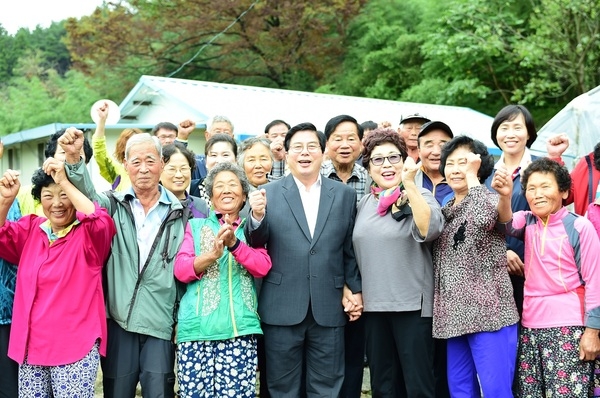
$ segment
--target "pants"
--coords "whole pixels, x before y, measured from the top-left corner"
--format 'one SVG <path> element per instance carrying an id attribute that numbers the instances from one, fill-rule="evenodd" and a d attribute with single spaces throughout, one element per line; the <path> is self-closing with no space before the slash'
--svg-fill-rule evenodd
<path id="1" fill-rule="evenodd" d="M 408 312 L 364 312 L 368 361 L 371 374 L 372 397 L 386 397 L 435 398 L 435 382 L 433 369 L 434 343 L 432 336 L 432 317 L 421 317 L 421 311 L 412 311 Z"/>
<path id="2" fill-rule="evenodd" d="M 11 324 L 6 325 L 0 325 L 0 398 L 14 398 L 18 396 L 18 374 L 19 364 L 8 357 L 8 348 Z"/>
<path id="3" fill-rule="evenodd" d="M 87 355 L 80 360 L 70 364 L 54 366 L 48 366 L 32 365 L 27 363 L 27 357 L 23 364 L 19 366 L 19 390 L 18 397 L 63 398 L 70 398 L 74 397 L 85 398 L 94 398 L 94 388 L 100 360 L 99 349 L 99 345 L 97 342 Z"/>
<path id="4" fill-rule="evenodd" d="M 255 398 L 256 393 L 256 381 L 257 353 L 256 338 L 252 336 L 243 336 L 226 340 L 182 342 L 178 344 L 178 378 L 180 389 L 180 397 L 185 398 L 239 397 Z"/>
<path id="5" fill-rule="evenodd" d="M 365 345 L 365 337 L 364 318 L 360 318 L 346 324 L 344 333 L 345 337 L 345 375 L 340 398 L 361 398 L 364 365 Z"/>
<path id="6" fill-rule="evenodd" d="M 518 371 L 519 381 L 519 396 L 525 398 L 544 397 L 548 396 L 557 397 L 588 397 L 588 393 L 593 392 L 594 378 L 594 361 L 579 361 L 579 341 L 584 330 L 584 326 L 573 326 L 571 327 L 558 327 L 538 329 L 522 328 L 519 338 L 519 367 Z"/>
<path id="7" fill-rule="evenodd" d="M 324 327 L 317 324 L 310 309 L 307 316 L 300 324 L 289 326 L 279 326 L 263 324 L 267 371 L 267 381 L 271 397 L 301 397 L 302 381 L 304 357 L 306 362 L 306 397 L 338 397 L 342 386 L 344 375 L 344 327 Z"/>
<path id="8" fill-rule="evenodd" d="M 107 356 L 102 361 L 104 398 L 135 398 L 137 382 L 140 382 L 144 398 L 173 398 L 175 380 L 174 367 L 175 355 L 174 344 L 169 340 L 165 340 L 146 335 L 126 331 L 112 320 L 108 320 Z"/>
<path id="9" fill-rule="evenodd" d="M 480 398 L 482 392 L 485 397 L 504 398 L 513 398 L 512 385 L 517 349 L 517 325 L 514 324 L 493 332 L 482 332 L 470 334 L 448 339 L 447 343 L 448 365 L 448 382 L 452 398 Z"/>

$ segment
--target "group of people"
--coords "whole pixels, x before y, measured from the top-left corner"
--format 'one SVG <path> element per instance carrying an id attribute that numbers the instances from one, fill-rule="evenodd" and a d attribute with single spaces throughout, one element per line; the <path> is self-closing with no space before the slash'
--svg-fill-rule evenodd
<path id="1" fill-rule="evenodd" d="M 70 127 L 50 137 L 44 163 L 25 188 L 18 170 L 5 170 L 0 186 L 0 397 L 92 397 L 100 363 L 105 397 L 134 397 L 139 382 L 144 397 L 174 397 L 176 380 L 180 397 L 255 396 L 258 383 L 261 397 L 360 397 L 366 357 L 373 397 L 585 397 L 599 395 L 596 358 L 600 353 L 600 192 L 600 145 L 570 175 L 559 159 L 569 141 L 559 134 L 548 141 L 548 157 L 536 158 L 527 150 L 537 137 L 530 111 L 516 104 L 503 108 L 493 120 L 491 138 L 503 152 L 497 162 L 480 141 L 453 133 L 449 125 L 416 113 L 402 118 L 398 130 L 369 121 L 361 124 L 349 114 L 331 118 L 322 132 L 309 122 L 291 126 L 279 119 L 267 124 L 264 135 L 236 142 L 232 121 L 220 115 L 206 129 L 204 155 L 195 155 L 187 146 L 196 125 L 191 121 L 157 123 L 151 133 L 126 128 L 118 138 L 113 157 L 108 155 L 104 129 L 109 105 L 98 108 L 99 121 L 90 144 L 82 131 Z M 98 193 L 85 166 L 93 157 L 112 190 Z M 576 215 L 564 206 L 574 202 Z"/>

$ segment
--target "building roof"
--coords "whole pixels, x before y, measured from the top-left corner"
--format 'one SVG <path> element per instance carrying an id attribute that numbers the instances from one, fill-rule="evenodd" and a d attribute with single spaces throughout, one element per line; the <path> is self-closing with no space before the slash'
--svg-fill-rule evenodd
<path id="1" fill-rule="evenodd" d="M 490 139 L 490 130 L 493 118 L 477 111 L 463 107 L 415 103 L 278 89 L 218 83 L 143 75 L 119 106 L 121 117 L 117 124 L 106 126 L 107 130 L 131 127 L 150 129 L 159 122 L 168 121 L 175 123 L 185 119 L 195 120 L 198 127 L 204 128 L 214 115 L 223 115 L 233 121 L 235 134 L 240 138 L 262 134 L 266 125 L 274 119 L 281 119 L 293 125 L 303 122 L 312 122 L 318 129 L 323 130 L 327 121 L 334 116 L 345 114 L 353 116 L 360 123 L 369 120 L 377 122 L 388 121 L 396 128 L 402 116 L 418 113 L 431 119 L 443 121 L 451 127 L 455 135 L 465 134 L 484 142 L 493 154 L 497 155 L 501 152 Z M 63 128 L 73 126 L 83 129 L 94 129 L 96 124 L 66 123 L 55 123 L 4 136 L 3 141 L 6 146 L 26 141 L 46 137 Z"/>
<path id="2" fill-rule="evenodd" d="M 319 129 L 323 130 L 327 121 L 332 117 L 342 114 L 348 114 L 357 119 L 359 123 L 369 120 L 377 122 L 390 121 L 393 127 L 397 127 L 402 115 L 418 113 L 424 115 L 433 120 L 440 120 L 450 125 L 455 135 L 465 134 L 484 142 L 496 155 L 501 152 L 490 139 L 490 129 L 494 118 L 466 107 L 425 104 L 288 90 L 149 76 L 145 75 L 141 77 L 138 83 L 120 105 L 121 115 L 121 123 L 157 123 L 164 120 L 181 120 L 188 118 L 208 124 L 213 116 L 218 115 L 226 116 L 234 123 L 234 131 L 237 136 L 252 136 L 263 133 L 266 125 L 274 119 L 281 119 L 293 125 L 303 122 L 311 122 Z"/>

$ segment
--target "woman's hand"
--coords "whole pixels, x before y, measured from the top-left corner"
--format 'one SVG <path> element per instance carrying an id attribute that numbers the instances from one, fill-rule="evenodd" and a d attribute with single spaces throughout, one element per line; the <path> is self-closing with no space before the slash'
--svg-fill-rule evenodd
<path id="1" fill-rule="evenodd" d="M 600 335 L 599 337 L 600 330 L 587 327 L 586 328 L 579 342 L 580 360 L 589 361 L 594 361 L 599 354 L 600 356 Z"/>
<path id="2" fill-rule="evenodd" d="M 414 182 L 415 177 L 418 170 L 419 170 L 420 166 L 415 163 L 414 159 L 410 156 L 408 156 L 404 162 L 403 168 L 402 171 L 402 180 L 404 183 L 409 182 Z"/>
<path id="3" fill-rule="evenodd" d="M 52 177 L 55 183 L 59 185 L 67 179 L 65 171 L 65 167 L 64 162 L 57 160 L 52 157 L 45 160 L 42 166 L 44 172 Z"/>
<path id="4" fill-rule="evenodd" d="M 501 166 L 494 174 L 491 185 L 493 189 L 497 192 L 502 196 L 506 196 L 510 197 L 512 195 L 513 183 L 512 176 L 510 176 L 506 168 Z"/>
<path id="5" fill-rule="evenodd" d="M 8 169 L 0 180 L 0 197 L 9 200 L 12 204 L 12 202 L 17 195 L 19 191 L 21 185 L 19 179 L 20 173 L 14 170 Z"/>
<path id="6" fill-rule="evenodd" d="M 553 158 L 560 158 L 564 152 L 568 149 L 569 145 L 569 140 L 568 135 L 564 133 L 560 133 L 551 137 L 547 140 L 546 146 L 548 157 Z"/>
<path id="7" fill-rule="evenodd" d="M 109 106 L 108 102 L 104 102 L 97 108 L 97 112 L 99 121 L 99 125 L 100 124 L 104 125 L 105 124 L 109 114 Z"/>
<path id="8" fill-rule="evenodd" d="M 234 246 L 237 240 L 234 233 L 234 229 L 232 225 L 232 221 L 230 219 L 230 214 L 225 214 L 223 219 L 225 223 L 221 227 L 217 234 L 216 240 L 221 240 L 224 246 L 230 247 Z"/>
<path id="9" fill-rule="evenodd" d="M 508 273 L 511 275 L 524 276 L 524 265 L 517 253 L 512 250 L 508 249 L 506 253 L 507 259 Z"/>
<path id="10" fill-rule="evenodd" d="M 362 297 L 362 293 L 353 294 L 349 287 L 344 283 L 342 303 L 345 312 L 348 316 L 350 321 L 354 321 L 358 319 L 362 315 L 363 307 Z"/>

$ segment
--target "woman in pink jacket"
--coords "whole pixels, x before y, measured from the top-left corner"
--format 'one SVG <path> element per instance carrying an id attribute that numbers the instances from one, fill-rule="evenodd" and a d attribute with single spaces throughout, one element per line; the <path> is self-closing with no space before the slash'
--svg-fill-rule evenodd
<path id="1" fill-rule="evenodd" d="M 524 267 L 525 277 L 522 328 L 519 338 L 518 367 L 519 396 L 524 398 L 553 396 L 586 397 L 592 392 L 594 360 L 600 352 L 600 241 L 590 221 L 569 211 L 563 205 L 563 200 L 568 196 L 571 184 L 571 178 L 567 169 L 550 159 L 540 158 L 532 162 L 522 175 L 522 186 L 531 210 L 515 212 L 510 222 L 498 226 L 508 234 L 523 238 L 525 243 L 525 258 Z M 497 172 L 492 185 L 501 195 L 501 202 L 510 209 L 512 181 Z"/>
<path id="2" fill-rule="evenodd" d="M 18 264 L 13 316 L 8 356 L 19 363 L 19 397 L 93 397 L 99 359 L 106 351 L 106 319 L 102 285 L 102 268 L 110 250 L 111 240 L 116 231 L 113 220 L 107 212 L 90 201 L 69 182 L 64 173 L 64 163 L 50 157 L 34 174 L 32 180 L 32 196 L 41 203 L 45 216 L 28 215 L 15 222 L 6 221 L 7 213 L 19 190 L 19 173 L 8 169 L 0 180 L 0 257 L 12 263 Z"/>

